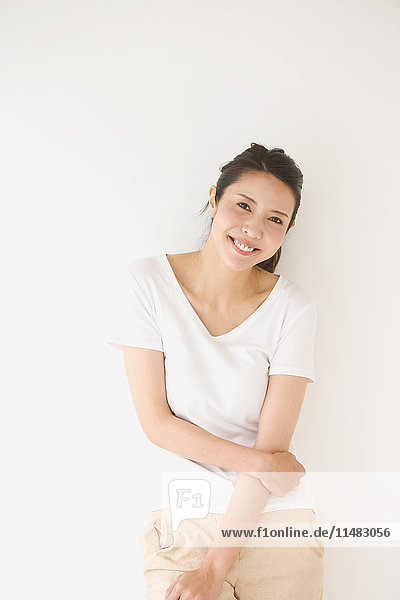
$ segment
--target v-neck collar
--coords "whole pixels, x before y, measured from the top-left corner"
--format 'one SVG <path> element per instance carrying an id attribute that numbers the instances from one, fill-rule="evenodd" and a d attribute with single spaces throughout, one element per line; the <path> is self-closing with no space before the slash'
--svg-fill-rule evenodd
<path id="1" fill-rule="evenodd" d="M 202 329 L 209 338 L 215 340 L 224 339 L 239 332 L 247 325 L 266 307 L 270 304 L 271 299 L 282 285 L 284 278 L 281 274 L 265 300 L 257 307 L 253 313 L 238 325 L 224 334 L 216 336 L 212 335 L 208 330 L 191 304 L 178 281 L 172 266 L 169 261 L 166 253 L 160 254 L 160 256 L 166 266 L 171 279 L 178 293 Z"/>

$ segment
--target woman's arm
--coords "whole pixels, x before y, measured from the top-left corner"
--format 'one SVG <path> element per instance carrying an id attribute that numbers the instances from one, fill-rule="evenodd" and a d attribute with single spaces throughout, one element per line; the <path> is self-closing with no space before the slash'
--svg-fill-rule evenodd
<path id="1" fill-rule="evenodd" d="M 297 423 L 305 393 L 308 379 L 303 377 L 288 375 L 270 375 L 266 395 L 260 417 L 257 439 L 254 448 L 268 453 L 287 452 Z M 209 550 L 202 564 L 201 568 L 214 573 L 217 578 L 224 578 L 239 551 L 241 546 L 227 547 L 217 547 L 227 538 L 222 538 L 220 529 L 254 529 L 259 520 L 270 495 L 269 490 L 257 479 L 244 473 L 239 473 L 226 514 L 224 516 L 219 529 Z"/>
<path id="2" fill-rule="evenodd" d="M 157 430 L 158 434 L 150 438 L 154 444 L 181 456 L 196 461 L 240 472 L 266 471 L 269 463 L 269 453 L 226 440 L 212 434 L 198 426 L 173 415 L 167 415 L 159 422 Z"/>
<path id="3" fill-rule="evenodd" d="M 221 529 L 254 529 L 258 523 L 270 493 L 259 480 L 245 473 L 239 473 L 227 511 L 208 551 L 199 569 L 183 573 L 176 578 L 166 591 L 166 599 L 172 594 L 174 598 L 201 589 L 206 584 L 211 596 L 217 598 L 222 588 L 224 580 L 233 561 L 239 552 L 243 543 L 235 546 L 226 546 L 227 540 L 221 534 Z M 257 439 L 254 448 L 271 453 L 272 459 L 271 467 L 283 472 L 283 490 L 292 489 L 298 485 L 299 478 L 290 488 L 287 483 L 286 472 L 278 466 L 288 464 L 287 469 L 297 468 L 295 463 L 291 463 L 286 457 L 302 405 L 308 379 L 302 377 L 287 375 L 270 375 L 266 395 L 260 418 Z M 278 472 L 274 474 L 280 489 L 279 480 L 281 474 Z M 235 538 L 242 542 L 245 538 Z"/>
<path id="4" fill-rule="evenodd" d="M 268 471 L 270 454 L 259 449 L 251 448 L 229 441 L 214 435 L 196 425 L 175 416 L 168 405 L 166 393 L 164 355 L 161 351 L 121 345 L 131 395 L 140 424 L 145 434 L 152 443 L 181 456 L 196 461 L 240 472 Z"/>

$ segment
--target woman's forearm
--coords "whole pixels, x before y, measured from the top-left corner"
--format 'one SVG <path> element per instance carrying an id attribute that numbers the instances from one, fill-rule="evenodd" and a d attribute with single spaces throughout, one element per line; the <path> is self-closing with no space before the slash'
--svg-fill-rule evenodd
<path id="1" fill-rule="evenodd" d="M 262 471 L 265 452 L 229 441 L 212 434 L 198 426 L 173 415 L 170 415 L 158 425 L 150 439 L 156 445 L 181 456 L 196 461 L 240 472 Z"/>
<path id="2" fill-rule="evenodd" d="M 244 473 L 239 473 L 231 498 L 228 508 L 216 533 L 213 542 L 204 559 L 201 567 L 214 572 L 218 577 L 225 578 L 233 561 L 246 541 L 246 537 L 239 538 L 224 538 L 221 532 L 222 529 L 254 529 L 259 521 L 261 515 L 270 495 L 270 493 L 260 480 L 248 475 Z M 230 539 L 236 544 L 226 546 Z"/>

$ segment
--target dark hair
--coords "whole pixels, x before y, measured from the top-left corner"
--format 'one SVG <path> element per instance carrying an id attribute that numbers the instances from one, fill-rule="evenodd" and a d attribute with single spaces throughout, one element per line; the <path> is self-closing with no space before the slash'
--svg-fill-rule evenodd
<path id="1" fill-rule="evenodd" d="M 303 180 L 303 175 L 295 161 L 280 148 L 267 149 L 265 146 L 252 142 L 250 147 L 220 168 L 221 174 L 218 179 L 216 186 L 215 202 L 217 206 L 227 187 L 233 184 L 245 174 L 257 172 L 263 172 L 271 174 L 279 179 L 290 187 L 293 193 L 295 200 L 295 207 L 286 231 L 286 234 L 295 219 L 300 205 Z M 279 261 L 281 254 L 281 246 L 273 256 L 257 265 L 264 270 L 273 273 Z M 208 209 L 209 203 L 208 201 L 198 214 L 202 214 Z M 213 218 L 211 216 L 211 221 L 208 233 L 206 235 L 207 240 L 211 231 Z"/>

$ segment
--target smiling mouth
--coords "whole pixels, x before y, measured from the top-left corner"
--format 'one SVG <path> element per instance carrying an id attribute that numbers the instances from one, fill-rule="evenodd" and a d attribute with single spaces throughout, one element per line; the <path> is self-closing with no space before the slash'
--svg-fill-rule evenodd
<path id="1" fill-rule="evenodd" d="M 228 235 L 229 238 L 231 242 L 231 244 L 238 253 L 244 255 L 249 255 L 258 251 L 260 251 L 261 250 L 257 248 L 253 248 L 253 250 L 246 251 L 241 248 L 234 242 L 234 238 Z M 245 247 L 251 247 L 249 246 L 245 245 L 247 246 Z"/>

